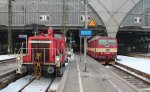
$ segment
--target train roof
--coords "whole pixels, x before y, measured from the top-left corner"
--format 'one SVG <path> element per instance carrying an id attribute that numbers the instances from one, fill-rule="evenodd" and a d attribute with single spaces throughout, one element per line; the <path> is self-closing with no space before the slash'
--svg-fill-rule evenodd
<path id="1" fill-rule="evenodd" d="M 88 42 L 99 39 L 107 39 L 105 38 L 110 39 L 117 39 L 115 37 L 111 37 L 101 36 L 95 36 L 90 40 Z"/>
<path id="2" fill-rule="evenodd" d="M 48 29 L 48 32 L 46 33 L 41 33 L 35 36 L 32 36 L 28 38 L 31 39 L 46 39 L 55 38 L 60 40 L 63 39 L 64 35 L 63 36 L 62 32 L 58 32 L 53 30 L 54 29 Z"/>

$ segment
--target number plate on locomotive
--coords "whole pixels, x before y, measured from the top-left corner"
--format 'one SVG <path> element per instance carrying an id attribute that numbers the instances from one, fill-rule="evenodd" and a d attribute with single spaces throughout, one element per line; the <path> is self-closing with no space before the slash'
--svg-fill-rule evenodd
<path id="1" fill-rule="evenodd" d="M 109 52 L 110 50 L 111 49 L 106 49 L 106 52 Z"/>

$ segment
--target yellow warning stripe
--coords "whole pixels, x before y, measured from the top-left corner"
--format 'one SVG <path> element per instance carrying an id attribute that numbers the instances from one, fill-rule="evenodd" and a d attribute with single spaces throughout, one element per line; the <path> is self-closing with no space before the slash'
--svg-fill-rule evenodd
<path id="1" fill-rule="evenodd" d="M 117 48 L 96 48 L 96 52 L 117 52 Z M 88 51 L 92 51 L 95 52 L 95 48 L 88 48 Z"/>
<path id="2" fill-rule="evenodd" d="M 95 48 L 88 48 L 89 51 L 95 51 Z"/>

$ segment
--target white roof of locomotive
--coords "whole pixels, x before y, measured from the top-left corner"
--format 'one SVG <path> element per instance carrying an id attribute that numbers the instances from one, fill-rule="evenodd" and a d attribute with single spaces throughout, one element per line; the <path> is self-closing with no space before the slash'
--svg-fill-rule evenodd
<path id="1" fill-rule="evenodd" d="M 88 41 L 88 42 L 101 38 L 112 38 L 112 37 L 100 36 L 94 36 L 93 38 Z"/>

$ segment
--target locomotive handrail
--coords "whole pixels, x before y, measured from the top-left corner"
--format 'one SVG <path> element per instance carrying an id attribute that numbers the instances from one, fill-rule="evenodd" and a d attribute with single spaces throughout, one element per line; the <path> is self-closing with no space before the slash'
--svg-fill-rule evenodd
<path id="1" fill-rule="evenodd" d="M 55 48 L 20 48 L 17 53 L 17 54 L 21 53 L 20 54 L 23 54 L 23 52 L 22 50 L 24 50 L 28 49 L 26 50 L 31 49 L 32 50 L 32 54 L 34 51 L 35 50 L 43 50 L 44 56 L 43 54 L 44 59 L 44 63 L 45 63 L 45 59 L 46 55 L 45 57 L 46 52 L 44 51 L 52 49 L 52 51 L 55 50 L 55 55 L 59 55 L 61 58 L 62 56 L 59 50 Z M 32 59 L 33 62 L 34 60 L 34 54 L 33 53 Z M 28 54 L 30 53 L 26 54 L 26 57 Z M 56 52 L 57 52 L 57 53 L 56 54 Z M 22 52 L 21 52 L 21 51 L 22 51 Z"/>
<path id="2" fill-rule="evenodd" d="M 32 49 L 52 49 L 56 50 L 60 55 L 60 51 L 58 49 L 54 48 L 20 48 L 17 53 L 18 55 L 20 51 L 21 53 L 21 50 Z"/>

